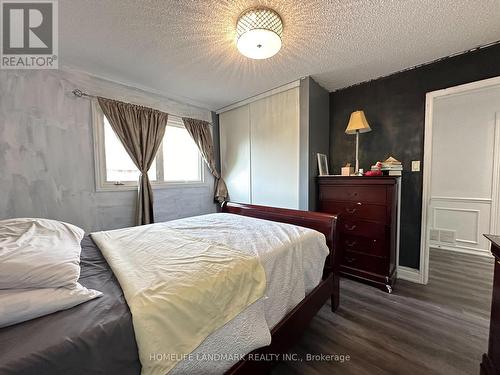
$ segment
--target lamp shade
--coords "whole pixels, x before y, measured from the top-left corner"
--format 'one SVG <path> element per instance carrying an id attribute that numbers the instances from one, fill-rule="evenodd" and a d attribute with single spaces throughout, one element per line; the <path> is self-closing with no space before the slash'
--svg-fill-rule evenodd
<path id="1" fill-rule="evenodd" d="M 349 122 L 347 127 L 345 131 L 346 134 L 356 134 L 356 132 L 363 133 L 371 131 L 371 129 L 366 119 L 364 112 L 360 110 L 361 111 L 356 111 L 352 113 L 351 113 Z"/>

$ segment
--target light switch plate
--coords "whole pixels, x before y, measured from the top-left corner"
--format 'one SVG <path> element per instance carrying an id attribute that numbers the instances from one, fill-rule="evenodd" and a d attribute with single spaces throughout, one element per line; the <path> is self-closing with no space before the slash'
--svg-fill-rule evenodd
<path id="1" fill-rule="evenodd" d="M 420 172 L 420 162 L 419 160 L 417 161 L 412 161 L 411 168 L 412 172 Z"/>

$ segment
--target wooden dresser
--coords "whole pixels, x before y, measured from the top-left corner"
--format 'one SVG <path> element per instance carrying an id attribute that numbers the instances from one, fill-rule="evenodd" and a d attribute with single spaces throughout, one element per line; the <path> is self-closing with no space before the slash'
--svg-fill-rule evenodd
<path id="1" fill-rule="evenodd" d="M 394 177 L 366 177 L 322 176 L 318 178 L 319 188 L 319 197 L 318 208 L 320 212 L 339 214 L 339 240 L 341 255 L 341 274 L 357 280 L 369 283 L 391 293 L 396 276 L 396 269 L 398 225 L 398 179 Z"/>
<path id="2" fill-rule="evenodd" d="M 493 286 L 489 336 L 488 353 L 483 355 L 480 374 L 485 375 L 496 375 L 500 374 L 500 236 L 486 235 L 487 238 L 492 242 L 491 251 L 495 258 Z"/>

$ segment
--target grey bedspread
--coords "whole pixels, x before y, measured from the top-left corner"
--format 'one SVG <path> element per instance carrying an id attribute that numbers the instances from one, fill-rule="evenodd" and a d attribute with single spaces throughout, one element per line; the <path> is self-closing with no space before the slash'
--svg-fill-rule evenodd
<path id="1" fill-rule="evenodd" d="M 34 374 L 38 375 L 75 374 L 106 374 L 135 375 L 140 374 L 140 365 L 130 311 L 126 303 L 120 286 L 102 255 L 90 237 L 86 236 L 82 242 L 81 267 L 80 283 L 88 288 L 96 289 L 103 292 L 103 296 L 75 307 L 19 324 L 0 329 L 0 374 Z"/>

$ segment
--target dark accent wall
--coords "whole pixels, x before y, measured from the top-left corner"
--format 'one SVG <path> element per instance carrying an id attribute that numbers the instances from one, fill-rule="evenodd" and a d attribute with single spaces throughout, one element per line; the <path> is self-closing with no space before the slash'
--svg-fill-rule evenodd
<path id="1" fill-rule="evenodd" d="M 332 174 L 339 174 L 341 166 L 348 162 L 355 163 L 355 137 L 344 133 L 351 112 L 359 109 L 364 110 L 373 132 L 360 135 L 360 167 L 366 170 L 374 163 L 392 155 L 403 162 L 404 170 L 402 179 L 400 265 L 419 269 L 422 193 L 423 150 L 424 138 L 425 98 L 427 92 L 493 77 L 500 75 L 500 44 L 446 59 L 414 69 L 330 93 L 330 157 Z M 421 172 L 411 172 L 411 160 L 421 160 Z"/>

